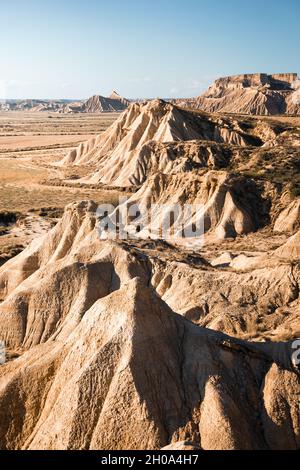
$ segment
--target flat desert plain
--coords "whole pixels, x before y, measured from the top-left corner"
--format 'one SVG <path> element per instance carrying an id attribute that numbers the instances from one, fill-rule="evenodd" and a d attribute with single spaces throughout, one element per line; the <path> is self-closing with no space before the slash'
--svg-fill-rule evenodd
<path id="1" fill-rule="evenodd" d="M 71 150 L 95 135 L 99 135 L 109 127 L 119 115 L 114 113 L 99 115 L 80 114 L 70 115 L 48 113 L 2 112 L 0 116 L 0 227 L 2 235 L 0 239 L 0 265 L 2 256 L 4 261 L 28 244 L 31 240 L 51 227 L 62 213 L 64 206 L 71 202 L 86 199 L 92 199 L 98 202 L 117 202 L 119 193 L 113 190 L 60 186 L 56 183 L 70 176 L 75 177 L 83 176 L 88 169 L 77 167 L 71 170 L 61 169 L 53 165 Z M 7 225 L 7 220 L 11 220 L 16 223 Z"/>

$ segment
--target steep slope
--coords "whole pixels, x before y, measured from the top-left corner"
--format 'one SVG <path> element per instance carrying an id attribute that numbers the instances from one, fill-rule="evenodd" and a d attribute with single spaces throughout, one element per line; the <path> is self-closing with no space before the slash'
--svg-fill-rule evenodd
<path id="1" fill-rule="evenodd" d="M 116 186 L 129 186 L 142 184 L 149 174 L 155 173 L 159 168 L 168 172 L 176 166 L 182 166 L 180 161 L 165 154 L 165 149 L 172 155 L 173 144 L 181 141 L 181 159 L 189 160 L 191 141 L 205 141 L 207 146 L 209 141 L 213 154 L 216 144 L 229 144 L 242 147 L 253 146 L 261 146 L 270 136 L 266 137 L 266 128 L 262 134 L 256 125 L 247 125 L 231 118 L 224 118 L 186 111 L 161 100 L 156 100 L 145 104 L 133 104 L 128 109 L 106 132 L 90 141 L 71 151 L 61 163 L 63 165 L 92 165 L 96 168 L 91 176 L 83 181 L 90 183 L 103 183 Z M 196 158 L 201 161 L 207 152 L 203 149 L 205 144 L 198 143 L 194 147 L 197 153 Z M 265 125 L 275 138 L 270 126 Z M 226 159 L 226 146 L 223 153 Z M 221 145 L 216 151 L 220 153 Z M 185 147 L 184 142 L 189 142 Z"/>
<path id="2" fill-rule="evenodd" d="M 114 91 L 110 97 L 104 97 L 99 95 L 95 95 L 90 98 L 82 104 L 81 112 L 90 113 L 116 112 L 124 111 L 129 105 L 129 101 L 119 95 Z"/>
<path id="3" fill-rule="evenodd" d="M 112 159 L 114 157 L 109 157 L 107 161 L 103 160 L 102 168 L 90 176 L 85 181 L 92 184 L 96 184 L 100 182 L 108 184 L 113 184 L 117 186 L 139 186 L 145 182 L 149 177 L 158 173 L 171 174 L 186 173 L 193 170 L 225 168 L 236 155 L 243 152 L 238 147 L 230 146 L 226 144 L 219 144 L 212 142 L 207 142 L 200 140 L 190 140 L 192 141 L 180 142 L 163 143 L 152 141 L 142 146 L 140 151 L 135 152 L 131 152 L 118 161 L 114 163 Z"/>
<path id="4" fill-rule="evenodd" d="M 216 80 L 210 88 L 202 95 L 194 101 L 193 107 L 209 112 L 215 112 L 260 115 L 300 114 L 300 105 L 296 103 L 294 85 L 298 79 L 297 74 L 279 74 L 275 75 L 259 74 L 250 74 L 221 78 Z"/>
<path id="5" fill-rule="evenodd" d="M 0 337 L 14 358 L 0 367 L 0 448 L 5 449 L 156 449 L 186 441 L 205 449 L 300 449 L 299 400 L 300 387 L 298 367 L 292 357 L 292 340 L 300 333 L 299 312 L 300 274 L 293 251 L 287 250 L 293 241 L 257 261 L 254 267 L 243 270 L 219 271 L 203 259 L 195 265 L 175 260 L 176 249 L 166 244 L 162 254 L 120 241 L 101 241 L 97 219 L 97 206 L 89 201 L 68 206 L 62 219 L 53 230 L 0 268 Z M 206 220 L 210 217 L 211 227 L 217 226 L 227 192 L 232 194 L 236 207 L 229 218 L 232 224 L 248 222 L 242 205 L 244 193 L 252 192 L 242 181 L 218 172 L 210 172 L 200 181 L 187 179 L 186 185 L 176 176 L 157 175 L 152 181 L 151 192 L 162 202 L 169 189 L 174 203 L 190 196 L 208 197 Z M 283 337 L 287 342 L 252 343 L 238 339 L 244 337 L 278 341 Z M 164 256 L 171 248 L 170 259 Z"/>
<path id="6" fill-rule="evenodd" d="M 288 239 L 288 241 L 282 246 L 277 249 L 274 254 L 280 258 L 296 261 L 296 260 L 300 261 L 300 231 L 298 231 L 298 232 Z"/>
<path id="7" fill-rule="evenodd" d="M 114 90 L 109 97 L 109 99 L 118 101 L 122 103 L 126 108 L 130 105 L 130 101 L 127 99 L 123 97 L 118 93 Z"/>
<path id="8" fill-rule="evenodd" d="M 266 255 L 248 257 L 244 255 L 234 256 L 231 262 L 224 263 L 224 267 L 209 269 L 196 265 L 192 266 L 187 263 L 178 263 L 174 261 L 160 262 L 153 260 L 153 270 L 152 283 L 159 295 L 172 309 L 201 326 L 224 332 L 232 336 L 247 339 L 251 338 L 263 341 L 277 341 L 297 339 L 300 334 L 299 314 L 300 310 L 299 293 L 300 276 L 299 265 L 295 266 L 294 253 L 285 248 L 285 252 L 276 251 Z"/>
<path id="9" fill-rule="evenodd" d="M 154 238 L 172 239 L 176 243 L 188 243 L 187 239 L 193 237 L 193 234 L 188 235 L 189 229 L 196 230 L 198 234 L 195 242 L 199 242 L 200 235 L 205 234 L 205 241 L 210 236 L 218 240 L 233 237 L 253 231 L 263 225 L 268 215 L 265 211 L 266 202 L 261 194 L 261 189 L 250 179 L 232 176 L 226 172 L 211 171 L 202 175 L 197 172 L 170 175 L 159 173 L 147 180 L 138 192 L 116 210 L 114 218 L 122 221 L 118 226 L 120 231 L 128 232 L 132 236 L 142 238 Z M 171 222 L 170 229 L 163 230 L 169 220 Z M 193 243 L 192 238 L 189 242 Z"/>
<path id="10" fill-rule="evenodd" d="M 293 93 L 288 97 L 287 102 L 287 113 L 295 115 L 300 113 L 300 80 L 298 79 L 293 85 L 293 89 L 294 89 Z"/>
<path id="11" fill-rule="evenodd" d="M 152 261 L 141 254 L 130 253 L 121 245 L 99 241 L 95 223 L 95 207 L 91 202 L 69 206 L 60 224 L 37 245 L 32 246 L 1 268 L 2 296 L 6 300 L 0 304 L 0 334 L 8 346 L 22 353 L 20 357 L 0 367 L 0 448 L 5 449 L 158 449 L 179 441 L 190 441 L 204 449 L 296 449 L 300 447 L 299 404 L 298 397 L 300 389 L 298 371 L 291 358 L 291 343 L 249 343 L 197 326 L 172 311 L 151 286 Z M 12 279 L 18 273 L 19 284 L 13 286 Z M 6 292 L 4 279 L 9 280 L 10 288 Z"/>
<path id="12" fill-rule="evenodd" d="M 94 95 L 88 99 L 80 101 L 68 103 L 61 107 L 60 112 L 63 113 L 99 113 L 120 112 L 124 111 L 130 104 L 129 100 L 120 96 L 117 92 L 113 91 L 109 97 L 105 97 L 100 95 Z"/>
<path id="13" fill-rule="evenodd" d="M 69 206 L 60 222 L 46 237 L 36 240 L 25 250 L 0 268 L 0 314 L 1 318 L 0 337 L 12 348 L 24 347 L 29 348 L 44 341 L 63 327 L 72 329 L 87 309 L 97 298 L 102 297 L 119 288 L 120 284 L 137 276 L 141 278 L 146 274 L 135 260 L 133 266 L 130 255 L 116 246 L 112 248 L 99 240 L 96 224 L 96 203 L 84 202 Z M 101 282 L 96 281 L 100 276 Z M 114 261 L 115 256 L 119 259 Z"/>
<path id="14" fill-rule="evenodd" d="M 300 199 L 296 199 L 290 203 L 280 214 L 276 220 L 274 226 L 274 232 L 291 232 L 293 233 L 300 228 Z"/>
<path id="15" fill-rule="evenodd" d="M 191 440 L 206 449 L 299 449 L 298 403 L 299 383 L 296 373 L 272 362 L 272 355 L 264 351 L 262 347 L 232 340 L 224 335 L 199 328 L 173 313 L 155 295 L 152 291 L 135 278 L 118 291 L 95 303 L 85 314 L 78 326 L 62 341 L 59 337 L 33 349 L 19 359 L 0 368 L 1 435 L 0 444 L 2 449 L 156 449 L 178 440 Z M 20 407 L 27 411 L 20 416 Z"/>
<path id="16" fill-rule="evenodd" d="M 158 249 L 148 252 L 140 248 L 134 249 L 135 239 L 131 240 L 128 248 L 125 241 L 100 241 L 100 225 L 97 221 L 97 206 L 89 201 L 69 206 L 60 222 L 47 236 L 32 244 L 19 255 L 0 267 L 0 337 L 13 349 L 23 348 L 27 349 L 48 340 L 51 336 L 59 334 L 62 330 L 69 331 L 79 322 L 86 309 L 99 299 L 118 289 L 132 279 L 138 276 L 147 285 L 151 282 L 159 294 L 173 310 L 200 324 L 238 336 L 257 334 L 252 328 L 260 317 L 260 331 L 267 333 L 282 324 L 287 325 L 294 314 L 295 327 L 290 330 L 285 328 L 285 333 L 288 339 L 294 338 L 295 331 L 300 330 L 298 317 L 299 305 L 299 268 L 293 265 L 293 256 L 285 255 L 281 262 L 276 252 L 255 261 L 254 266 L 245 273 L 241 270 L 220 271 L 201 258 L 196 258 L 197 263 L 176 261 L 176 249 L 166 245 L 158 258 Z M 214 224 L 218 224 L 218 212 L 206 210 Z M 231 182 L 219 182 L 223 194 Z M 163 252 L 169 253 L 169 260 L 164 261 Z M 193 188 L 190 182 L 185 188 Z"/>

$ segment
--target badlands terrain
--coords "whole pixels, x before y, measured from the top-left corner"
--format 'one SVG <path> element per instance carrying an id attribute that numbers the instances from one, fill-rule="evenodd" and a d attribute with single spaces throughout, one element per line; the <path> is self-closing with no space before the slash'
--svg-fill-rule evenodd
<path id="1" fill-rule="evenodd" d="M 95 95 L 86 100 L 79 100 L 75 101 L 71 100 L 36 100 L 32 99 L 22 100 L 0 100 L 0 111 L 5 112 L 13 111 L 20 112 L 29 112 L 31 113 L 48 112 L 63 114 L 86 113 L 92 114 L 93 113 L 111 113 L 124 111 L 130 104 L 129 100 L 122 97 L 114 90 L 108 98 L 100 95 Z"/>
<path id="2" fill-rule="evenodd" d="M 295 340 L 300 337 L 300 118 L 283 116 L 270 117 L 231 115 L 184 108 L 161 100 L 154 101 L 132 104 L 120 115 L 35 116 L 31 114 L 1 116 L 0 154 L 1 174 L 0 178 L 3 234 L 0 238 L 3 261 L 0 270 L 0 339 L 5 343 L 7 362 L 0 367 L 0 449 L 138 449 L 185 448 L 218 449 L 300 449 L 300 372 Z M 109 204 L 111 215 L 116 215 L 117 232 L 128 236 L 114 239 L 113 232 L 103 226 L 98 207 L 101 203 Z M 162 236 L 161 228 L 167 216 L 167 206 L 191 204 L 192 212 L 173 215 L 170 231 Z M 201 238 L 186 237 L 178 227 L 193 227 L 200 220 L 204 234 Z M 125 209 L 136 206 L 140 208 L 135 217 L 129 217 Z M 150 225 L 147 215 L 153 203 L 157 205 Z M 127 196 L 129 200 L 118 205 L 118 196 Z"/>
<path id="3" fill-rule="evenodd" d="M 216 112 L 246 114 L 255 115 L 300 115 L 300 82 L 296 73 L 286 73 L 271 75 L 262 73 L 260 74 L 246 74 L 221 78 L 217 79 L 204 94 L 195 99 L 181 100 L 177 101 L 182 105 L 210 112 Z"/>

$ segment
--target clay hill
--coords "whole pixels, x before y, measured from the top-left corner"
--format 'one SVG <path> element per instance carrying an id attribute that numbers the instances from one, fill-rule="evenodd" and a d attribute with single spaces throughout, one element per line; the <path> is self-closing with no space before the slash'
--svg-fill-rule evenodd
<path id="1" fill-rule="evenodd" d="M 64 110 L 64 112 L 70 112 L 93 113 L 118 112 L 124 111 L 128 107 L 130 103 L 128 100 L 120 96 L 117 92 L 113 91 L 109 97 L 105 97 L 100 95 L 95 95 L 91 97 L 87 100 L 83 102 L 74 103 L 69 104 Z"/>
<path id="2" fill-rule="evenodd" d="M 229 272 L 224 276 L 203 261 L 197 267 L 166 258 L 160 262 L 148 252 L 146 247 L 135 250 L 116 242 L 99 241 L 95 203 L 85 202 L 67 207 L 62 221 L 50 232 L 0 269 L 1 315 L 0 334 L 14 354 L 14 359 L 0 367 L 0 388 L 1 420 L 0 445 L 2 449 L 158 449 L 185 440 L 205 449 L 300 449 L 299 406 L 299 372 L 291 357 L 291 343 L 270 343 L 249 342 L 235 338 L 207 327 L 225 331 L 233 324 L 247 330 L 247 308 L 242 306 L 252 294 L 258 310 L 263 299 L 285 305 L 289 302 L 294 304 L 293 313 L 286 315 L 283 323 L 300 328 L 296 307 L 298 297 L 299 271 L 286 261 L 274 270 L 261 266 L 250 273 Z M 203 310 L 199 318 L 209 315 L 204 329 L 191 313 L 183 311 L 193 299 Z M 204 295 L 210 304 L 205 310 Z M 270 330 L 269 320 L 264 324 Z"/>
<path id="3" fill-rule="evenodd" d="M 117 186 L 124 186 L 137 185 L 144 182 L 148 174 L 166 170 L 168 172 L 172 171 L 174 166 L 182 167 L 195 156 L 195 164 L 197 164 L 197 153 L 203 153 L 203 159 L 209 159 L 209 155 L 219 154 L 222 143 L 246 147 L 250 145 L 258 146 L 264 143 L 254 128 L 248 132 L 241 128 L 237 120 L 229 118 L 222 118 L 205 114 L 199 114 L 188 111 L 161 100 L 155 100 L 147 103 L 132 104 L 106 132 L 71 151 L 63 161 L 61 165 L 95 165 L 96 172 L 90 177 L 89 182 L 94 183 L 100 182 Z M 201 166 L 201 157 L 199 156 L 199 166 Z M 208 147 L 206 153 L 204 147 Z"/>
<path id="4" fill-rule="evenodd" d="M 297 151 L 300 141 L 300 131 L 298 127 L 293 128 L 279 126 L 276 122 L 190 111 L 160 100 L 156 100 L 140 104 L 134 103 L 123 113 L 115 123 L 102 134 L 72 150 L 58 165 L 65 166 L 87 166 L 92 168 L 90 176 L 81 181 L 85 183 L 94 184 L 100 183 L 112 186 L 126 187 L 139 186 L 145 182 L 148 177 L 157 173 L 175 174 L 210 169 L 231 169 L 246 172 L 254 171 L 267 174 L 273 171 L 278 171 L 278 166 L 288 161 L 297 159 Z M 273 159 L 266 164 L 266 160 L 271 152 Z"/>
<path id="5" fill-rule="evenodd" d="M 300 115 L 300 110 L 299 81 L 296 73 L 268 75 L 264 74 L 248 74 L 221 78 L 217 79 L 205 93 L 195 100 L 187 100 L 185 104 L 208 112 L 235 113 L 239 114 L 260 115 L 278 115 L 282 114 L 295 115 Z"/>
<path id="6" fill-rule="evenodd" d="M 133 221 L 130 212 L 128 218 L 124 220 L 123 230 L 143 238 L 164 238 L 161 233 L 161 228 L 167 216 L 167 205 L 191 205 L 192 211 L 185 214 L 179 212 L 167 235 L 172 238 L 173 226 L 178 227 L 173 235 L 180 238 L 182 227 L 188 228 L 197 222 L 201 231 L 205 232 L 205 240 L 212 239 L 220 240 L 252 232 L 263 225 L 266 215 L 262 209 L 264 202 L 258 185 L 246 178 L 233 176 L 223 171 L 209 171 L 201 175 L 190 172 L 183 174 L 176 174 L 172 175 L 159 173 L 149 179 L 129 200 L 125 205 L 118 208 L 118 212 L 137 205 L 142 215 Z M 150 209 L 153 204 L 157 206 L 152 218 L 148 221 Z M 181 240 L 186 244 L 186 240 Z"/>

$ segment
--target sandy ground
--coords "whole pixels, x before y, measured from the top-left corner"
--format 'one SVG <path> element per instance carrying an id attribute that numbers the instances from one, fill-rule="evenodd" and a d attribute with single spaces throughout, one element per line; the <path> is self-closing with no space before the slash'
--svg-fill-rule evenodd
<path id="1" fill-rule="evenodd" d="M 45 113 L 13 113 L 0 113 L 0 211 L 21 212 L 22 216 L 22 221 L 11 227 L 9 233 L 0 237 L 0 253 L 10 252 L 13 248 L 25 246 L 34 238 L 44 233 L 52 227 L 55 220 L 39 216 L 39 209 L 52 207 L 62 209 L 66 205 L 72 202 L 85 199 L 92 199 L 99 203 L 104 202 L 117 203 L 120 194 L 116 191 L 62 187 L 51 185 L 52 180 L 64 179 L 70 171 L 57 168 L 52 164 L 64 157 L 69 150 L 93 136 L 102 132 L 117 118 L 119 114 L 91 115 L 84 114 L 78 115 L 60 115 Z M 84 176 L 86 170 L 78 168 L 70 170 L 72 175 Z"/>
<path id="2" fill-rule="evenodd" d="M 59 148 L 65 145 L 66 147 L 77 144 L 90 138 L 92 134 L 83 135 L 77 136 L 79 135 L 54 135 L 48 136 L 0 136 L 0 150 L 2 154 L 6 151 L 20 152 L 32 149 L 36 149 Z"/>

